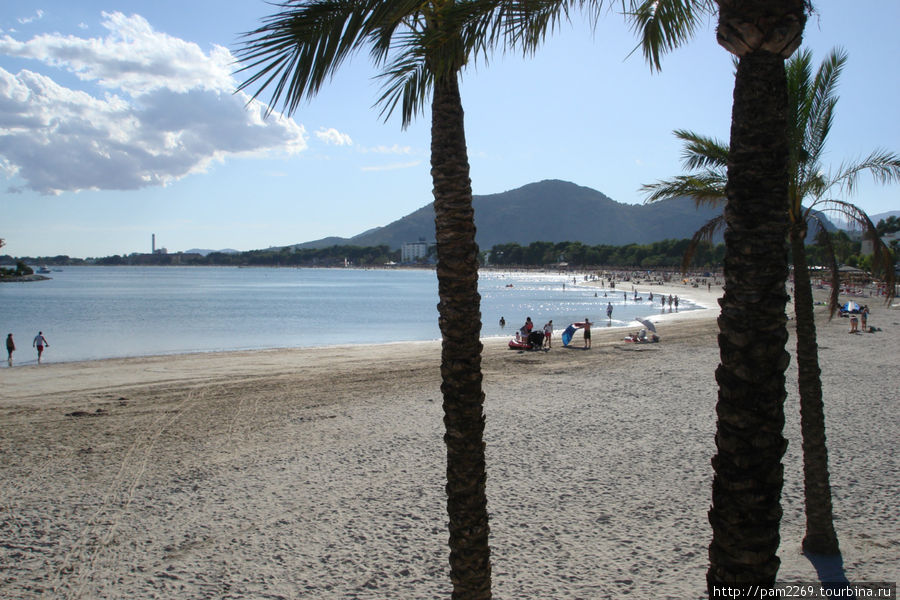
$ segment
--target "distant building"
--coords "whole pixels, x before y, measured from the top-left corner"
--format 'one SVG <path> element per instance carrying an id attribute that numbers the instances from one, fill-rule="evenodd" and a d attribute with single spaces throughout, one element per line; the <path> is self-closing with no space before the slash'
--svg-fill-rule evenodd
<path id="1" fill-rule="evenodd" d="M 164 255 L 168 253 L 165 247 L 157 249 L 156 246 L 156 238 L 155 234 L 151 234 L 151 254 L 160 254 Z"/>
<path id="2" fill-rule="evenodd" d="M 864 238 L 861 243 L 860 255 L 872 255 L 874 252 L 874 245 L 873 240 Z M 900 240 L 900 232 L 891 232 L 893 233 L 888 233 L 881 236 L 881 240 L 890 248 L 892 241 Z"/>
<path id="3" fill-rule="evenodd" d="M 408 263 L 417 262 L 421 259 L 425 258 L 428 254 L 429 247 L 433 245 L 421 239 L 416 242 L 406 242 L 401 245 L 401 263 Z"/>

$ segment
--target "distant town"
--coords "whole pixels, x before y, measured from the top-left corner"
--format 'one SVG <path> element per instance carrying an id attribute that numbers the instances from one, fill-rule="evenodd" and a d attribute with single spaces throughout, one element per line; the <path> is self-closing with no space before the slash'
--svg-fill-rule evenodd
<path id="1" fill-rule="evenodd" d="M 37 271 L 66 266 L 90 265 L 111 266 L 265 266 L 298 267 L 364 267 L 431 266 L 436 263 L 436 245 L 424 239 L 402 243 L 400 248 L 393 249 L 387 245 L 368 246 L 340 245 L 318 248 L 290 246 L 248 251 L 225 250 L 219 251 L 200 250 L 184 252 L 170 252 L 164 247 L 157 247 L 156 235 L 151 235 L 149 252 L 93 258 L 76 258 L 65 255 L 33 257 L 0 256 L 0 265 L 6 266 L 5 276 L 22 275 L 25 270 Z M 588 245 L 578 241 L 557 242 L 535 241 L 525 246 L 517 243 L 497 244 L 480 254 L 481 265 L 503 266 L 587 268 L 600 266 L 651 269 L 680 269 L 691 240 L 661 240 L 646 244 L 604 245 Z M 829 233 L 838 263 L 868 271 L 871 249 L 864 240 L 851 238 L 844 230 Z M 700 269 L 717 269 L 721 264 L 724 252 L 724 245 L 700 242 L 693 251 L 692 267 Z M 829 264 L 818 245 L 808 246 L 811 266 Z M 897 231 L 884 231 L 883 238 L 896 250 L 899 236 Z"/>

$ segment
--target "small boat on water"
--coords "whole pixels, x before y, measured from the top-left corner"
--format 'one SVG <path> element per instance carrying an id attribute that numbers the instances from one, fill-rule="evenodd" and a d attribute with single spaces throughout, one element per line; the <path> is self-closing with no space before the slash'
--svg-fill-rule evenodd
<path id="1" fill-rule="evenodd" d="M 42 274 L 48 274 L 52 272 L 45 266 L 42 266 L 37 269 L 37 273 Z"/>

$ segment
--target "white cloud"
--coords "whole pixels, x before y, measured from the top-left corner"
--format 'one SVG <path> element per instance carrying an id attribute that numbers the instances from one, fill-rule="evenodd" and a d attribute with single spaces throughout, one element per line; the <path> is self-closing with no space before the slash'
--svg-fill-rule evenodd
<path id="1" fill-rule="evenodd" d="M 368 166 L 360 167 L 362 171 L 370 172 L 385 171 L 396 170 L 416 167 L 421 164 L 422 160 L 413 161 L 404 163 L 395 163 L 387 165 L 375 166 Z"/>
<path id="2" fill-rule="evenodd" d="M 208 55 L 197 45 L 154 30 L 144 18 L 138 15 L 128 16 L 115 12 L 102 14 L 105 19 L 102 24 L 109 32 L 105 38 L 82 38 L 57 34 L 39 35 L 26 42 L 20 42 L 7 35 L 0 39 L 0 52 L 8 55 L 34 59 L 69 71 L 86 81 L 96 81 L 99 85 L 137 95 L 161 88 L 183 91 L 197 88 L 230 91 L 235 87 L 231 75 L 233 57 L 226 48 L 216 45 Z"/>
<path id="3" fill-rule="evenodd" d="M 364 153 L 391 154 L 408 155 L 413 152 L 412 148 L 408 146 L 402 146 L 395 144 L 389 147 L 387 146 L 381 145 L 373 147 L 361 148 L 360 151 Z"/>
<path id="4" fill-rule="evenodd" d="M 319 131 L 315 132 L 316 137 L 327 144 L 341 146 L 349 146 L 353 145 L 353 141 L 348 134 L 342 133 L 333 128 L 326 129 L 322 128 Z"/>
<path id="5" fill-rule="evenodd" d="M 232 94 L 236 84 L 230 74 L 233 58 L 226 48 L 216 47 L 206 55 L 197 45 L 155 31 L 141 16 L 126 17 L 120 13 L 104 13 L 107 37 L 86 39 L 56 34 L 38 36 L 24 43 L 7 36 L 0 37 L 0 53 L 35 59 L 108 89 L 101 97 L 60 85 L 46 75 L 24 69 L 15 75 L 0 69 L 0 173 L 24 178 L 28 188 L 49 194 L 87 189 L 132 189 L 165 184 L 206 168 L 229 155 L 249 155 L 275 151 L 291 153 L 306 149 L 305 130 L 299 123 L 274 113 L 265 120 L 266 106 L 242 93 Z"/>
<path id="6" fill-rule="evenodd" d="M 19 18 L 16 20 L 21 24 L 28 24 L 36 20 L 40 20 L 44 15 L 44 11 L 40 9 L 37 9 L 34 15 L 29 17 Z"/>

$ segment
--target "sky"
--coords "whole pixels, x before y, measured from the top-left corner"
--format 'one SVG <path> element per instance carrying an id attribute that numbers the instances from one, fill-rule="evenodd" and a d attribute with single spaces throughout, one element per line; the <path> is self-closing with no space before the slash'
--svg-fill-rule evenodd
<path id="1" fill-rule="evenodd" d="M 338 236 L 349 237 L 398 219 L 431 202 L 429 117 L 427 112 L 404 130 L 397 115 L 385 121 L 374 106 L 381 84 L 366 52 L 353 57 L 317 95 L 288 117 L 276 110 L 266 119 L 267 91 L 256 101 L 234 90 L 245 78 L 234 58 L 243 33 L 256 28 L 276 7 L 262 0 L 4 0 L 0 9 L 0 234 L 10 255 L 94 257 L 150 251 L 152 234 L 170 253 L 194 248 L 252 250 Z M 687 129 L 728 141 L 733 83 L 732 57 L 715 42 L 714 21 L 699 30 L 693 40 L 664 58 L 661 72 L 653 72 L 634 48 L 637 42 L 618 14 L 609 14 L 593 29 L 585 16 L 575 14 L 532 56 L 500 52 L 466 69 L 460 81 L 474 194 L 501 193 L 543 179 L 561 179 L 601 191 L 620 203 L 642 203 L 641 185 L 681 173 L 681 146 L 671 131 Z M 900 0 L 819 0 L 804 33 L 804 47 L 812 49 L 815 65 L 838 45 L 848 52 L 826 164 L 835 169 L 878 148 L 900 152 L 900 78 L 896 74 Z M 900 185 L 880 186 L 866 176 L 850 199 L 871 214 L 900 210 Z"/>

